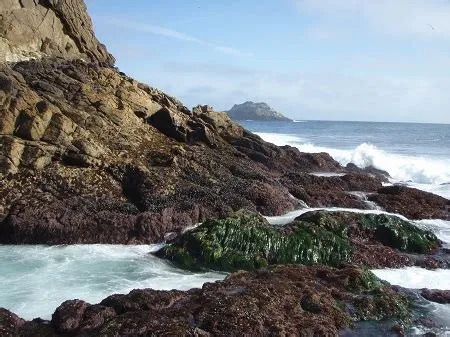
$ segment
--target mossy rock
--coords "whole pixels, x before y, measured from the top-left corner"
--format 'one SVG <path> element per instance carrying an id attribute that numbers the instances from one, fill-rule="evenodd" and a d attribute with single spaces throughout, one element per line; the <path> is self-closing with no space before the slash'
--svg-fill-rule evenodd
<path id="1" fill-rule="evenodd" d="M 316 211 L 306 213 L 295 219 L 299 221 L 313 223 L 321 227 L 341 234 L 342 237 L 351 237 L 356 234 L 355 231 L 351 232 L 350 228 L 357 229 L 357 235 L 407 253 L 425 254 L 430 253 L 440 245 L 440 241 L 432 232 L 419 228 L 410 222 L 393 215 L 385 214 L 367 214 L 347 212 L 338 212 Z"/>
<path id="2" fill-rule="evenodd" d="M 156 253 L 156 255 L 170 260 L 182 268 L 191 269 L 211 269 L 224 271 L 251 270 L 277 264 L 320 264 L 332 266 L 338 266 L 351 260 L 353 252 L 351 240 L 354 235 L 409 253 L 429 253 L 439 245 L 439 241 L 433 233 L 420 229 L 409 222 L 392 215 L 380 214 L 367 214 L 344 212 L 315 211 L 303 214 L 287 226 L 271 226 L 262 216 L 247 212 L 239 212 L 227 219 L 207 221 L 198 227 L 185 233 Z M 370 283 L 369 277 L 366 281 Z"/>
<path id="3" fill-rule="evenodd" d="M 240 269 L 251 270 L 276 264 L 322 264 L 336 266 L 349 261 L 352 255 L 352 249 L 347 240 L 332 231 L 312 225 L 297 222 L 285 227 L 277 227 L 269 225 L 265 219 L 257 215 L 249 213 L 241 213 L 237 216 L 221 220 L 213 220 L 207 221 L 198 227 L 185 233 L 176 240 L 155 254 L 168 259 L 184 268 L 191 269 L 204 268 L 227 271 L 232 271 Z"/>

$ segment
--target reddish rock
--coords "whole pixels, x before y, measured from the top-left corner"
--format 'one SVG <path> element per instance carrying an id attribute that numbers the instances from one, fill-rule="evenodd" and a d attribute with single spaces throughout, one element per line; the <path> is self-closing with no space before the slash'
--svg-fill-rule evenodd
<path id="1" fill-rule="evenodd" d="M 421 295 L 426 299 L 430 301 L 442 304 L 450 304 L 450 290 L 438 290 L 424 289 L 421 291 Z"/>
<path id="2" fill-rule="evenodd" d="M 5 309 L 1 308 L 0 309 L 0 336 L 5 337 L 16 337 L 21 327 L 25 324 L 25 320 L 22 319 L 13 313 Z"/>
<path id="3" fill-rule="evenodd" d="M 410 219 L 439 219 L 450 220 L 450 200 L 444 198 L 431 193 L 425 192 L 420 190 L 399 185 L 380 188 L 375 195 L 374 194 L 369 197 L 370 200 L 375 202 L 389 212 L 402 214 L 403 215 Z"/>
<path id="4" fill-rule="evenodd" d="M 51 325 L 59 330 L 58 336 L 143 336 L 148 335 L 181 336 L 235 336 L 300 335 L 307 336 L 338 335 L 340 331 L 351 327 L 353 321 L 370 320 L 381 320 L 385 318 L 405 319 L 409 316 L 407 299 L 392 288 L 379 281 L 369 272 L 350 265 L 340 269 L 317 266 L 310 267 L 300 266 L 277 266 L 254 272 L 238 272 L 230 275 L 223 281 L 205 284 L 202 288 L 188 291 L 157 291 L 149 289 L 134 290 L 127 295 L 113 295 L 102 301 L 100 305 L 91 306 L 79 301 L 66 302 L 56 311 Z M 20 331 L 20 335 L 29 335 L 31 326 L 26 324 Z M 92 324 L 93 316 L 100 318 L 94 320 L 96 324 Z M 44 330 L 44 321 L 39 327 Z M 38 330 L 35 321 L 34 332 Z M 69 333 L 62 333 L 62 327 Z"/>
<path id="5" fill-rule="evenodd" d="M 343 176 L 322 177 L 306 173 L 293 173 L 291 172 L 283 176 L 281 183 L 286 186 L 291 194 L 295 197 L 303 201 L 310 207 L 342 207 L 367 209 L 368 205 L 364 201 L 349 192 L 364 191 L 369 193 L 374 192 L 381 187 L 381 180 L 366 174 L 358 173 L 350 173 Z"/>
<path id="6" fill-rule="evenodd" d="M 52 317 L 52 323 L 56 330 L 58 332 L 62 334 L 69 333 L 73 332 L 77 330 L 83 318 L 84 313 L 89 304 L 83 301 L 77 300 L 71 300 L 65 302 L 59 306 L 55 312 Z"/>

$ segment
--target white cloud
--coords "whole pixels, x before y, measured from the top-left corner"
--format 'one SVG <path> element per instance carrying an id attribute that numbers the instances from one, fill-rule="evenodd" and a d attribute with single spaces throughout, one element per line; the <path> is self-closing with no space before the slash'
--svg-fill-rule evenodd
<path id="1" fill-rule="evenodd" d="M 348 19 L 357 21 L 371 29 L 377 32 L 402 37 L 441 38 L 450 38 L 450 2 L 447 0 L 294 0 L 299 11 L 304 12 L 312 12 L 321 15 L 324 20 L 329 21 L 333 21 L 337 24 L 342 24 Z"/>
<path id="2" fill-rule="evenodd" d="M 141 80 L 153 79 L 152 85 L 159 86 L 184 100 L 187 105 L 210 104 L 219 109 L 228 109 L 235 103 L 247 100 L 267 102 L 276 109 L 287 114 L 294 119 L 327 119 L 426 122 L 450 123 L 450 116 L 447 111 L 450 107 L 450 98 L 447 94 L 450 90 L 450 79 L 430 78 L 426 79 L 412 76 L 357 76 L 336 74 L 306 73 L 290 73 L 261 71 L 222 66 L 213 67 L 205 65 L 177 65 L 169 64 L 156 73 L 152 72 L 147 79 L 145 74 L 140 75 Z M 173 87 L 173 82 L 178 84 Z"/>
<path id="3" fill-rule="evenodd" d="M 210 43 L 188 34 L 172 29 L 149 24 L 133 22 L 130 20 L 108 16 L 94 16 L 95 20 L 100 23 L 110 25 L 117 27 L 136 31 L 138 32 L 149 33 L 166 37 L 207 46 L 216 51 L 238 57 L 251 56 L 253 54 L 242 51 L 238 49 L 226 46 L 217 45 L 213 43 Z"/>

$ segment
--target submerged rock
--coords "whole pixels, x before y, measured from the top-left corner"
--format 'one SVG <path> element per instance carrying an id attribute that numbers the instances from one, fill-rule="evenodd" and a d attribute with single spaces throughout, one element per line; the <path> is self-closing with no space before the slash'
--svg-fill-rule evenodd
<path id="1" fill-rule="evenodd" d="M 405 296 L 378 279 L 369 271 L 349 265 L 340 269 L 318 266 L 314 267 L 296 266 L 278 266 L 253 272 L 240 272 L 230 275 L 223 281 L 205 284 L 202 288 L 185 291 L 157 291 L 149 289 L 134 290 L 127 295 L 113 295 L 105 299 L 98 305 L 91 305 L 77 301 L 66 302 L 59 307 L 53 317 L 60 317 L 51 321 L 52 336 L 145 336 L 149 335 L 184 336 L 235 336 L 298 335 L 307 336 L 338 335 L 340 331 L 352 327 L 355 322 L 366 320 L 371 321 L 391 319 L 394 326 L 396 321 L 408 324 L 410 317 L 410 300 Z M 15 324 L 16 329 L 22 335 L 29 333 L 27 325 Z M 60 330 L 70 325 L 70 334 Z"/>
<path id="2" fill-rule="evenodd" d="M 357 213 L 317 211 L 305 213 L 286 226 L 271 226 L 262 217 L 251 214 L 239 214 L 223 220 L 209 220 L 196 228 L 186 232 L 156 253 L 156 255 L 170 260 L 179 266 L 190 269 L 206 268 L 218 270 L 231 271 L 240 269 L 251 270 L 275 264 L 319 264 L 338 266 L 351 260 L 371 266 L 407 265 L 409 260 L 391 250 L 419 254 L 428 254 L 437 249 L 440 243 L 435 235 L 397 217 L 384 214 L 361 214 Z M 385 260 L 387 250 L 396 258 Z M 381 259 L 373 252 L 381 247 Z"/>

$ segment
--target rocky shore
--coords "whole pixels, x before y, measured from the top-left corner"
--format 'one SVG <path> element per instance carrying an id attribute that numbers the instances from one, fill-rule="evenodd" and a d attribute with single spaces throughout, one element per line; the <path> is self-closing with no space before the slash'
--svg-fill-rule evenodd
<path id="1" fill-rule="evenodd" d="M 342 207 L 367 210 L 375 203 L 387 211 L 411 219 L 450 219 L 450 200 L 403 186 L 383 186 L 388 173 L 371 168 L 343 167 L 326 153 L 310 154 L 289 146 L 279 147 L 266 142 L 234 122 L 225 114 L 203 105 L 189 109 L 176 99 L 153 87 L 137 82 L 114 67 L 114 59 L 96 38 L 84 4 L 81 0 L 38 1 L 8 0 L 1 4 L 0 57 L 0 244 L 133 244 L 168 243 L 157 255 L 185 269 L 211 269 L 232 272 L 225 280 L 185 292 L 175 291 L 134 290 L 129 295 L 113 295 L 94 305 L 77 300 L 65 302 L 56 311 L 51 321 L 40 320 L 26 321 L 4 309 L 0 309 L 0 336 L 121 336 L 180 335 L 195 336 L 274 335 L 329 336 L 352 330 L 361 321 L 386 322 L 379 325 L 380 334 L 402 333 L 414 319 L 413 296 L 376 278 L 367 268 L 399 267 L 416 265 L 428 268 L 448 268 L 448 253 L 434 234 L 394 215 L 319 211 L 305 213 L 285 226 L 271 226 L 263 216 L 275 216 L 306 207 Z M 424 290 L 422 298 L 448 304 L 448 292 Z M 317 176 L 316 172 L 335 172 L 337 176 Z M 184 229 L 201 224 L 193 230 Z"/>

